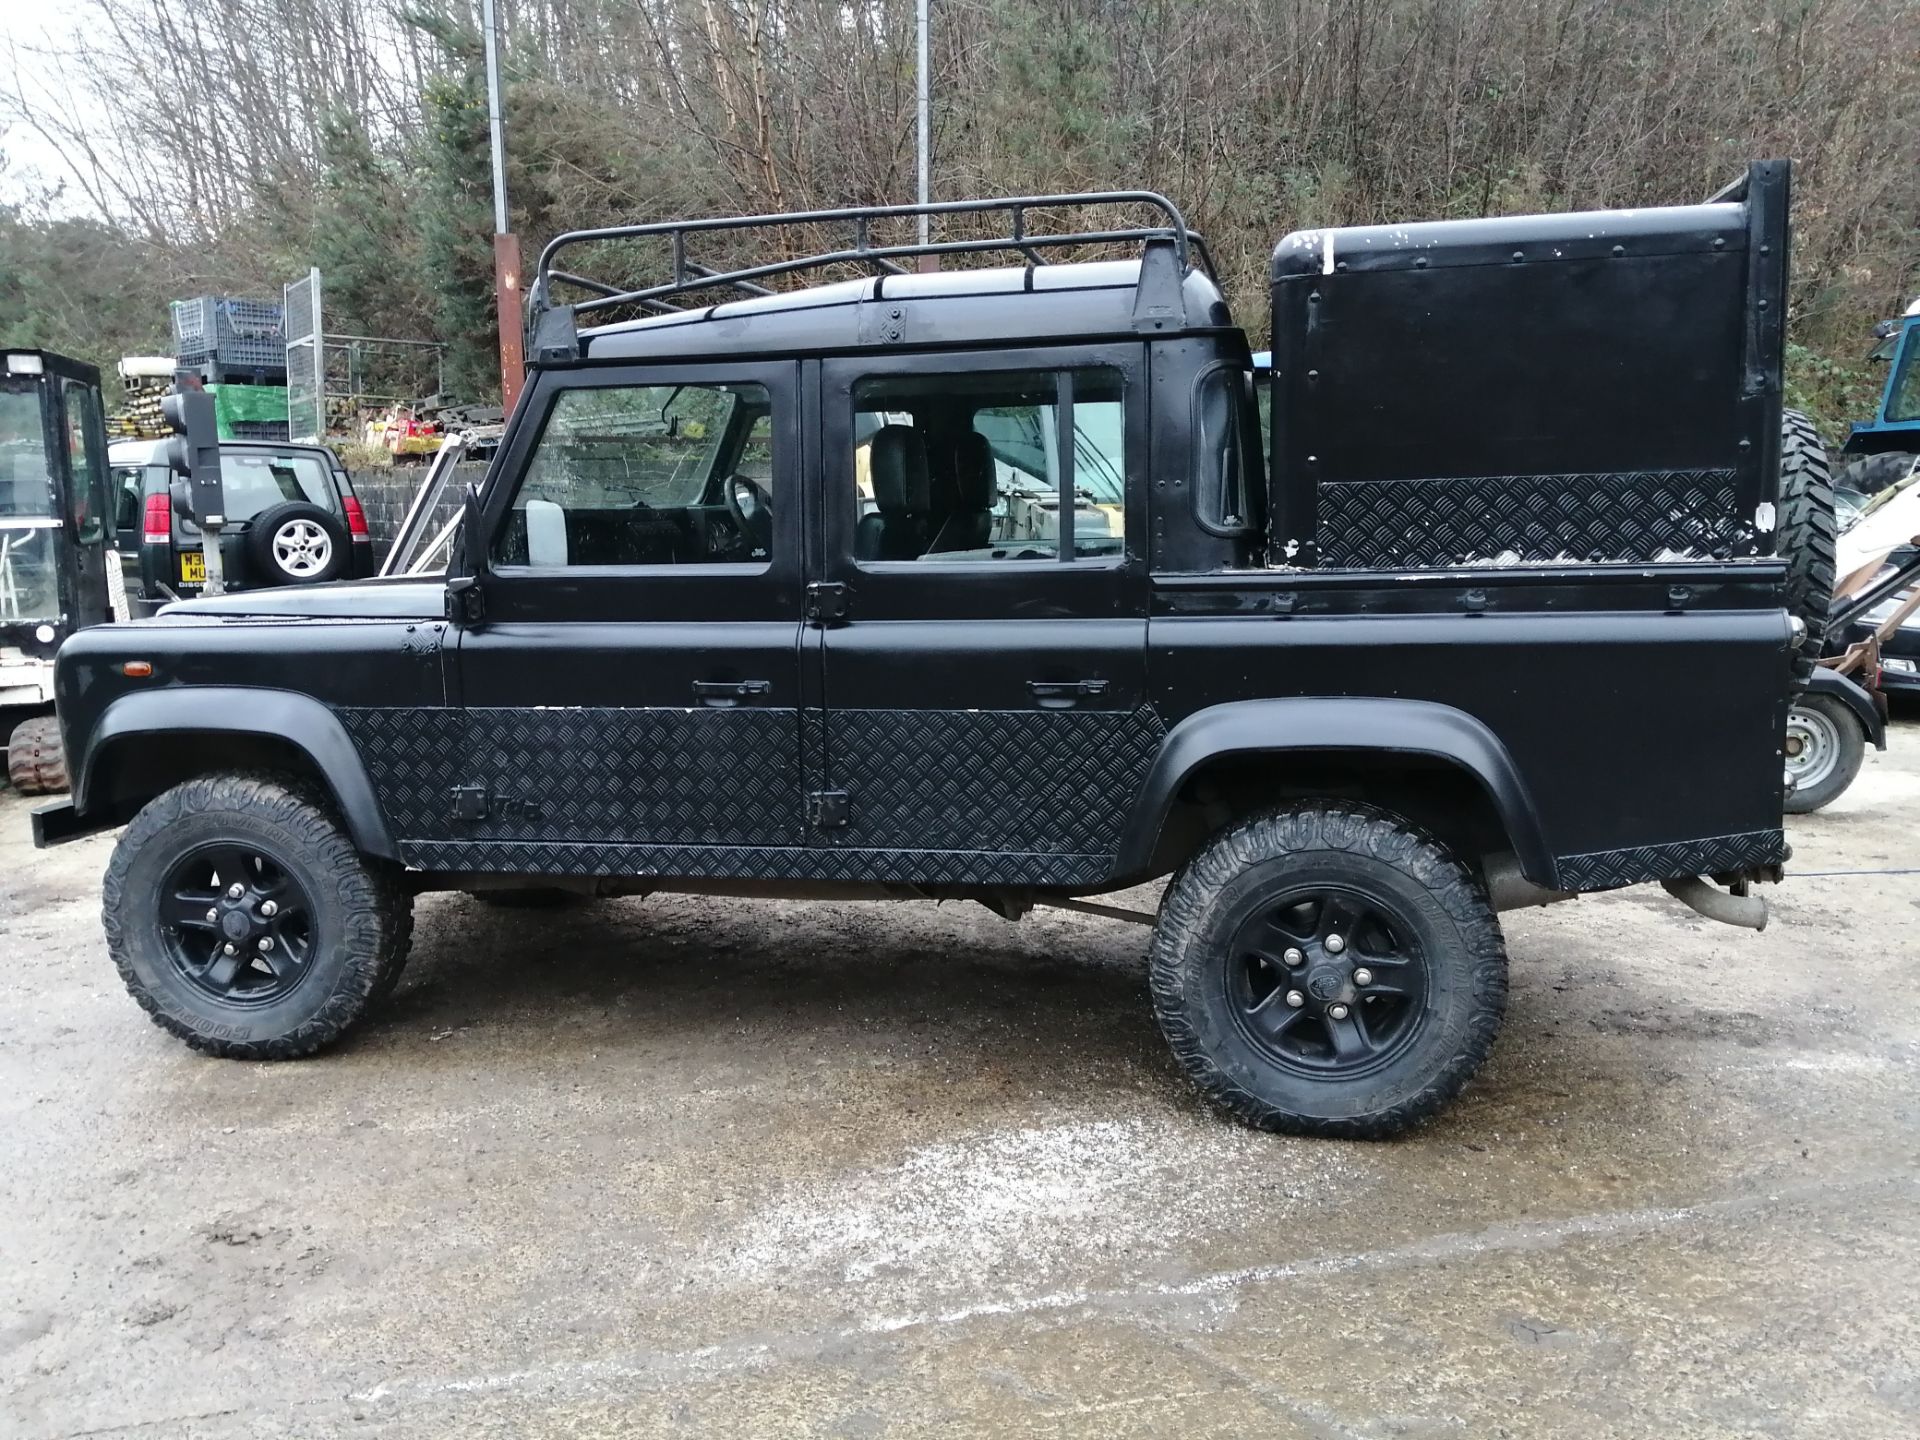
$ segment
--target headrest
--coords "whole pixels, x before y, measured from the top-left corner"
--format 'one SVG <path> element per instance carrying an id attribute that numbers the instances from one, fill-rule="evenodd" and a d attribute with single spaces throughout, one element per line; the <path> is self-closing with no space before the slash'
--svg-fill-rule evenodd
<path id="1" fill-rule="evenodd" d="M 954 474 L 959 510 L 967 512 L 983 512 L 991 509 L 996 499 L 997 471 L 990 443 L 984 435 L 970 430 L 961 435 L 956 443 L 954 458 Z"/>
<path id="2" fill-rule="evenodd" d="M 888 423 L 875 432 L 872 438 L 869 459 L 870 476 L 876 507 L 880 513 L 890 515 L 924 515 L 928 511 L 930 493 L 926 449 L 922 434 L 912 426 Z"/>

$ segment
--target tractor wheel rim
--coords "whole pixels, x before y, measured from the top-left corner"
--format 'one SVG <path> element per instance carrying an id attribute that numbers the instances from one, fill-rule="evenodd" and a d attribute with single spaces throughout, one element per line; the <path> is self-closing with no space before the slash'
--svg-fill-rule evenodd
<path id="1" fill-rule="evenodd" d="M 1818 711 L 1795 708 L 1790 713 L 1787 727 L 1786 768 L 1800 790 L 1818 786 L 1831 774 L 1838 762 L 1841 745 L 1839 733 L 1831 718 Z"/>

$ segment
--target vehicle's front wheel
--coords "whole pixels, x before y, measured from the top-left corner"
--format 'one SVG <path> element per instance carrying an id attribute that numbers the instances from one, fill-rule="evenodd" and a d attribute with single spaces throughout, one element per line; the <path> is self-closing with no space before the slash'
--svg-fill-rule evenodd
<path id="1" fill-rule="evenodd" d="M 117 844 L 103 885 L 103 918 L 109 952 L 131 994 L 160 1026 L 201 1051 L 230 1058 L 283 1059 L 306 1055 L 338 1039 L 388 987 L 405 959 L 411 934 L 411 899 L 394 868 L 358 853 L 322 797 L 291 778 L 218 774 L 187 781 L 163 793 L 139 811 Z"/>
<path id="2" fill-rule="evenodd" d="M 1864 759 L 1868 735 L 1857 718 L 1843 702 L 1828 694 L 1810 693 L 1795 696 L 1789 711 L 1785 743 L 1786 769 L 1795 786 L 1784 802 L 1785 813 L 1804 814 L 1820 810 L 1846 792 L 1857 776 Z"/>
<path id="3" fill-rule="evenodd" d="M 1485 1060 L 1503 1016 L 1507 990 L 1506 954 L 1495 913 L 1477 876 L 1424 831 L 1377 808 L 1345 801 L 1298 804 L 1246 819 L 1220 832 L 1191 857 L 1165 893 L 1151 949 L 1151 982 L 1157 1018 L 1181 1064 L 1212 1101 L 1259 1128 L 1322 1136 L 1378 1138 L 1399 1133 L 1435 1113 L 1456 1096 Z"/>

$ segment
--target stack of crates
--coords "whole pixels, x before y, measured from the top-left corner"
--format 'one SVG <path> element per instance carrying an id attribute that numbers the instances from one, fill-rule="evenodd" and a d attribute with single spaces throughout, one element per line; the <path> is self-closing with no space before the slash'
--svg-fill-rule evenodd
<path id="1" fill-rule="evenodd" d="M 206 296 L 171 303 L 176 358 L 182 366 L 197 369 L 208 383 L 286 384 L 285 330 L 283 308 L 278 302 L 240 298 Z"/>

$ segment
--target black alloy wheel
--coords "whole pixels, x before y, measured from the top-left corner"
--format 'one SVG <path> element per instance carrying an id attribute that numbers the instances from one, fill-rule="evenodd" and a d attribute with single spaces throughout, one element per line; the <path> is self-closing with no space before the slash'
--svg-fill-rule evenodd
<path id="1" fill-rule="evenodd" d="M 1308 1135 L 1372 1139 L 1397 1135 L 1437 1113 L 1461 1091 L 1488 1055 L 1505 1008 L 1507 956 L 1485 885 L 1475 870 L 1423 828 L 1370 804 L 1331 799 L 1301 801 L 1232 822 L 1198 848 L 1167 887 L 1149 951 L 1149 973 L 1156 1017 L 1182 1067 L 1211 1102 L 1258 1128 Z"/>
<path id="2" fill-rule="evenodd" d="M 1276 1064 L 1315 1078 L 1360 1077 L 1388 1064 L 1410 1044 L 1424 1022 L 1427 984 L 1411 921 L 1376 900 L 1340 887 L 1309 887 L 1273 897 L 1243 923 L 1232 945 L 1235 962 L 1227 968 L 1232 1002 L 1248 1039 Z"/>
<path id="3" fill-rule="evenodd" d="M 285 861 L 258 844 L 216 842 L 184 853 L 171 867 L 162 884 L 158 916 L 159 943 L 182 978 L 212 998 L 228 1006 L 258 1006 L 274 1003 L 292 994 L 311 973 L 316 934 L 313 903 Z"/>
<path id="4" fill-rule="evenodd" d="M 337 1040 L 392 989 L 406 960 L 411 934 L 411 895 L 398 866 L 357 852 L 328 794 L 303 776 L 231 772 L 200 776 L 172 787 L 144 805 L 117 842 L 102 885 L 102 917 L 109 954 L 132 996 L 157 1024 L 200 1052 L 247 1060 L 289 1059 L 313 1053 Z"/>

